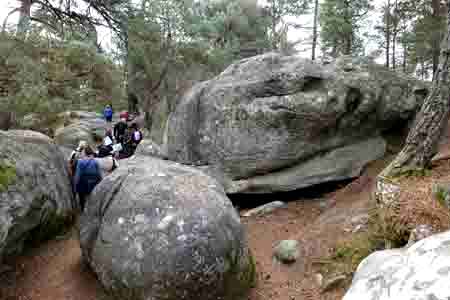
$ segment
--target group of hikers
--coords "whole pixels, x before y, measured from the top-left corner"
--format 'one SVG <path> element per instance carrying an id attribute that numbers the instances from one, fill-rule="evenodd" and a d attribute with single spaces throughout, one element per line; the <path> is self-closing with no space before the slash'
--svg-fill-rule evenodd
<path id="1" fill-rule="evenodd" d="M 129 157 L 133 155 L 138 145 L 141 141 L 143 137 L 138 125 L 129 115 L 127 111 L 120 114 L 120 120 L 114 125 L 113 129 L 107 127 L 102 143 L 98 146 L 96 151 L 85 141 L 80 141 L 78 146 L 71 154 L 69 158 L 69 171 L 73 182 L 73 191 L 79 198 L 79 205 L 82 212 L 85 206 L 87 197 L 106 174 L 111 172 L 119 166 L 117 160 Z M 107 123 L 112 123 L 113 111 L 111 105 L 107 105 L 104 110 L 103 116 Z"/>

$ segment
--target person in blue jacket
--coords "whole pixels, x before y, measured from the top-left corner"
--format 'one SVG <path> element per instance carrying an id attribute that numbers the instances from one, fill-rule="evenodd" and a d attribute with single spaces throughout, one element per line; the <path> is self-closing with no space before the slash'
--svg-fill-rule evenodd
<path id="1" fill-rule="evenodd" d="M 106 106 L 103 112 L 104 117 L 107 122 L 112 122 L 113 112 L 112 106 L 110 105 L 106 105 Z"/>
<path id="2" fill-rule="evenodd" d="M 75 192 L 78 194 L 81 211 L 84 210 L 87 198 L 95 187 L 102 179 L 99 163 L 94 159 L 94 152 L 90 146 L 87 146 L 84 151 L 85 151 L 85 156 L 78 160 L 77 164 L 74 178 L 74 182 Z"/>

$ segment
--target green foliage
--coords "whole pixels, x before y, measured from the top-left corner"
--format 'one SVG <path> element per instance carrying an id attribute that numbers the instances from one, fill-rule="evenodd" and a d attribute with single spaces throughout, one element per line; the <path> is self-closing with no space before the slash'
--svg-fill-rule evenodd
<path id="1" fill-rule="evenodd" d="M 130 10 L 127 25 L 127 39 L 123 45 L 127 52 L 126 60 L 128 64 L 128 82 L 130 90 L 138 97 L 141 107 L 146 111 L 154 111 L 158 103 L 166 100 L 170 111 L 174 106 L 181 95 L 196 82 L 208 79 L 220 72 L 227 66 L 235 60 L 249 55 L 255 55 L 263 52 L 270 45 L 267 34 L 268 18 L 264 17 L 263 10 L 256 1 L 240 1 L 236 0 L 228 1 L 219 0 L 193 1 L 175 1 L 158 0 L 154 1 L 143 1 L 142 5 L 138 8 Z"/>
<path id="2" fill-rule="evenodd" d="M 361 52 L 362 48 L 362 39 L 360 30 L 369 10 L 372 9 L 371 0 L 350 1 L 334 0 L 325 0 L 321 6 L 320 20 L 322 47 L 324 52 L 334 57 L 338 56 L 340 54 L 357 54 Z"/>
<path id="3" fill-rule="evenodd" d="M 10 164 L 5 161 L 0 161 L 0 192 L 4 192 L 10 184 L 14 183 L 16 179 L 16 167 Z"/>
<path id="4" fill-rule="evenodd" d="M 353 234 L 351 238 L 342 242 L 337 245 L 331 255 L 325 259 L 318 261 L 321 266 L 321 272 L 326 276 L 333 276 L 342 274 L 347 275 L 348 280 L 343 284 L 348 284 L 354 273 L 361 262 L 374 251 L 390 248 L 397 248 L 405 246 L 408 241 L 411 229 L 408 225 L 398 221 L 394 211 L 388 208 L 374 208 L 369 213 L 368 229 L 362 232 Z"/>
<path id="5" fill-rule="evenodd" d="M 330 264 L 325 264 L 322 271 L 328 276 L 332 276 L 340 274 L 349 275 L 350 278 L 356 270 L 358 266 L 362 261 L 365 258 L 378 248 L 377 241 L 372 239 L 368 234 L 364 233 L 362 234 L 358 234 L 349 241 L 343 243 L 337 246 L 330 258 Z"/>
<path id="6" fill-rule="evenodd" d="M 107 57 L 98 53 L 96 48 L 90 44 L 72 40 L 64 41 L 44 37 L 38 33 L 30 32 L 26 39 L 20 39 L 10 34 L 3 33 L 0 37 L 0 86 L 3 90 L 0 101 L 0 109 L 14 111 L 19 117 L 29 113 L 52 114 L 67 110 L 95 110 L 111 102 L 118 107 L 122 100 L 121 70 Z"/>

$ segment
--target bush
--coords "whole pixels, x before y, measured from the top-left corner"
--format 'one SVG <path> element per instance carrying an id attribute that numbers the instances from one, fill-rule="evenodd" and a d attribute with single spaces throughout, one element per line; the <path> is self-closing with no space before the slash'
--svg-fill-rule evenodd
<path id="1" fill-rule="evenodd" d="M 112 103 L 116 110 L 127 105 L 123 95 L 122 70 L 111 59 L 104 55 L 98 53 L 96 48 L 89 44 L 75 40 L 63 41 L 50 38 L 45 38 L 38 34 L 30 34 L 25 41 L 10 34 L 2 33 L 0 37 L 0 110 L 16 112 L 18 118 L 31 113 L 35 113 L 47 115 L 69 110 L 99 110 L 107 104 Z"/>

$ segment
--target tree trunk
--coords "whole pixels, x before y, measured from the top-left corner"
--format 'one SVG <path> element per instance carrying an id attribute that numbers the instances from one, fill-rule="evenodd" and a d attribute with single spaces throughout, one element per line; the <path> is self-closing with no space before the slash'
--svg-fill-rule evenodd
<path id="1" fill-rule="evenodd" d="M 425 100 L 420 111 L 417 116 L 415 123 L 408 136 L 404 147 L 394 160 L 380 175 L 381 178 L 392 177 L 411 171 L 422 170 L 428 166 L 432 158 L 436 153 L 439 140 L 448 122 L 450 106 L 449 80 L 448 76 L 450 60 L 450 5 L 448 5 L 447 20 L 447 33 L 443 42 L 439 64 L 434 78 L 431 92 Z M 447 0 L 447 4 L 450 4 L 450 0 Z"/>
<path id="2" fill-rule="evenodd" d="M 318 14 L 319 4 L 319 0 L 315 0 L 314 15 L 313 35 L 312 48 L 312 60 L 315 60 L 317 43 L 318 31 Z"/>
<path id="3" fill-rule="evenodd" d="M 388 69 L 389 67 L 390 55 L 389 50 L 390 52 L 390 0 L 387 0 L 387 5 L 385 11 L 385 30 L 386 50 L 386 60 L 385 64 Z"/>
<path id="4" fill-rule="evenodd" d="M 30 25 L 31 12 L 31 8 L 33 0 L 21 0 L 20 12 L 19 23 L 18 21 L 17 31 L 19 35 L 25 34 L 28 30 Z"/>
<path id="5" fill-rule="evenodd" d="M 394 25 L 393 31 L 392 34 L 392 69 L 396 70 L 396 42 L 398 31 L 398 5 L 397 0 L 395 0 L 394 10 L 394 14 L 395 18 L 393 23 Z"/>
<path id="6" fill-rule="evenodd" d="M 403 68 L 403 72 L 406 73 L 407 71 L 407 46 L 405 42 L 403 45 L 403 62 L 402 64 Z"/>
<path id="7" fill-rule="evenodd" d="M 396 37 L 397 33 L 394 31 L 392 38 L 392 69 L 395 70 L 396 68 Z"/>
<path id="8" fill-rule="evenodd" d="M 432 52 L 433 74 L 433 79 L 435 75 L 438 67 L 439 62 L 440 46 L 440 37 L 438 33 L 439 31 L 435 29 L 433 33 Z M 440 12 L 440 0 L 432 0 L 432 10 L 433 20 L 434 20 L 438 21 L 441 15 Z"/>

